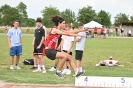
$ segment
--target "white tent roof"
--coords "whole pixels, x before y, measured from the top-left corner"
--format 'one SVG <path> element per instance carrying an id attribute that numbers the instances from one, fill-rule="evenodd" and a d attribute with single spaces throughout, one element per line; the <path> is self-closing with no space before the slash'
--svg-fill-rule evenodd
<path id="1" fill-rule="evenodd" d="M 84 25 L 84 27 L 93 28 L 98 27 L 96 28 L 101 28 L 103 26 L 97 22 L 93 21 L 90 22 Z"/>

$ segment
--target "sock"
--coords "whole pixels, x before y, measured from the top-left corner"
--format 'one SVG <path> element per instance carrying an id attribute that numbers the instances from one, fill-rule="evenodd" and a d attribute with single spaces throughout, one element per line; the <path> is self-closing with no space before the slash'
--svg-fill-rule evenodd
<path id="1" fill-rule="evenodd" d="M 55 70 L 57 67 L 57 65 L 54 65 Z"/>
<path id="2" fill-rule="evenodd" d="M 34 67 L 37 67 L 37 65 L 34 65 Z"/>
<path id="3" fill-rule="evenodd" d="M 38 66 L 38 70 L 41 70 L 41 68 L 39 64 Z"/>
<path id="4" fill-rule="evenodd" d="M 44 65 L 40 66 L 43 68 L 41 69 L 45 69 L 45 66 Z"/>
<path id="5" fill-rule="evenodd" d="M 83 72 L 83 71 L 82 67 L 79 67 L 79 72 Z"/>
<path id="6" fill-rule="evenodd" d="M 77 68 L 75 74 L 76 76 L 78 74 L 79 68 Z"/>
<path id="7" fill-rule="evenodd" d="M 57 70 L 57 73 L 60 73 L 62 71 Z"/>

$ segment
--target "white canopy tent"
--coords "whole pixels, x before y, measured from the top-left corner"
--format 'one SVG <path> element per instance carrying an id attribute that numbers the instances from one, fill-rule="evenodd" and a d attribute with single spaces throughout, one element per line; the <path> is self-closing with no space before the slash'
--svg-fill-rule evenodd
<path id="1" fill-rule="evenodd" d="M 96 28 L 101 28 L 103 26 L 97 22 L 93 21 L 90 22 L 84 25 L 84 27 L 93 28 L 98 27 Z"/>

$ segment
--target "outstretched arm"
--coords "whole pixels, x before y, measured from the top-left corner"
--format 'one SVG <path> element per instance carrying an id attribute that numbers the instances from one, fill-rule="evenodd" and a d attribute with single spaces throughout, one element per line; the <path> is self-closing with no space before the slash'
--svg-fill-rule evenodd
<path id="1" fill-rule="evenodd" d="M 66 32 L 59 30 L 58 30 L 54 28 L 53 28 L 51 33 L 56 34 L 66 35 L 71 36 L 83 36 L 85 35 L 71 33 L 72 32 L 68 32 L 64 31 Z"/>

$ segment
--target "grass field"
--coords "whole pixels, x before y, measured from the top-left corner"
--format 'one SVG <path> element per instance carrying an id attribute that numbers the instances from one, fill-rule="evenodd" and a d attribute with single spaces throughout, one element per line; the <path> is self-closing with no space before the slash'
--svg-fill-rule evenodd
<path id="1" fill-rule="evenodd" d="M 87 72 L 83 75 L 90 76 L 113 76 L 132 77 L 133 75 L 133 39 L 131 38 L 108 38 L 106 39 L 87 39 L 86 42 L 84 54 L 83 59 L 83 67 L 86 71 Z M 0 80 L 6 81 L 6 82 L 25 83 L 32 83 L 51 84 L 74 84 L 74 77 L 71 76 L 73 75 L 65 76 L 68 78 L 64 79 L 61 79 L 55 76 L 55 72 L 50 72 L 47 70 L 47 72 L 46 74 L 38 73 L 34 73 L 29 69 L 33 66 L 29 66 L 22 64 L 23 60 L 28 58 L 32 58 L 32 52 L 33 48 L 31 45 L 32 40 L 34 35 L 28 34 L 23 35 L 22 39 L 23 41 L 23 55 L 21 56 L 20 67 L 22 67 L 22 70 L 10 70 L 9 67 L 10 66 L 9 61 L 9 50 L 7 40 L 7 36 L 4 34 L 0 34 L 0 76 Z M 99 62 L 100 60 L 109 59 L 110 56 L 117 60 L 122 64 L 125 66 L 123 67 L 115 67 L 111 68 L 105 67 L 95 67 L 95 64 Z M 54 63 L 54 61 L 51 61 L 45 57 L 44 57 L 46 69 L 47 69 L 49 69 Z M 74 51 L 75 47 L 73 47 L 73 60 L 74 58 L 75 53 Z"/>

